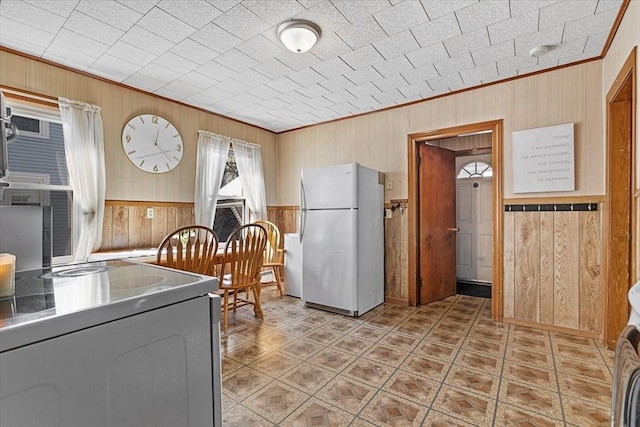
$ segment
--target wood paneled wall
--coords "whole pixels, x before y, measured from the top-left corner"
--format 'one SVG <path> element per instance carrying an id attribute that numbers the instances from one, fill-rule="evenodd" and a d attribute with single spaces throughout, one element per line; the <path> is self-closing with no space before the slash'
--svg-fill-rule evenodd
<path id="1" fill-rule="evenodd" d="M 299 220 L 300 210 L 298 206 L 268 206 L 267 208 L 268 220 L 276 224 L 278 227 L 282 236 L 286 233 L 297 233 L 299 230 Z"/>
<path id="2" fill-rule="evenodd" d="M 602 288 L 601 265 L 602 231 L 600 207 L 599 211 L 563 212 L 504 212 L 504 317 L 506 321 L 514 320 L 582 331 L 598 336 L 602 331 Z"/>

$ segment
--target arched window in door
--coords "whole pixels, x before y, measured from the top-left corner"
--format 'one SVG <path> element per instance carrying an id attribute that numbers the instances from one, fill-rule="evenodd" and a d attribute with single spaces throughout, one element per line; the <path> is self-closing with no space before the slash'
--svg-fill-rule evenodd
<path id="1" fill-rule="evenodd" d="M 457 179 L 479 178 L 484 177 L 492 177 L 492 169 L 491 165 L 483 161 L 473 161 L 464 165 L 459 171 L 457 175 Z"/>

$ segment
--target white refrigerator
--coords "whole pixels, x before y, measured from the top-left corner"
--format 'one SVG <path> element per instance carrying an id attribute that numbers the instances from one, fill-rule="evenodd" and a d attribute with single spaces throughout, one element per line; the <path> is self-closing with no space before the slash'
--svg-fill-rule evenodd
<path id="1" fill-rule="evenodd" d="M 302 300 L 309 306 L 354 316 L 362 315 L 384 301 L 384 248 L 383 244 L 384 190 L 384 174 L 355 163 L 341 165 L 303 170 L 301 174 L 301 197 L 300 238 L 302 249 Z"/>

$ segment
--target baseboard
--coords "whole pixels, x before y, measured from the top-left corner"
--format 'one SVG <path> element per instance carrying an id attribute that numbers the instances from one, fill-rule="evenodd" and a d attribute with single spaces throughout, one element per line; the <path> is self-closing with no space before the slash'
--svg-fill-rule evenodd
<path id="1" fill-rule="evenodd" d="M 390 297 L 385 296 L 384 301 L 386 303 L 403 306 L 409 306 L 409 300 L 405 299 Z"/>
<path id="2" fill-rule="evenodd" d="M 504 323 L 544 330 L 552 332 L 556 332 L 585 338 L 589 338 L 599 340 L 601 336 L 596 332 L 586 331 L 570 328 L 552 325 L 538 323 L 520 320 L 519 319 L 507 318 L 506 317 L 502 319 Z"/>

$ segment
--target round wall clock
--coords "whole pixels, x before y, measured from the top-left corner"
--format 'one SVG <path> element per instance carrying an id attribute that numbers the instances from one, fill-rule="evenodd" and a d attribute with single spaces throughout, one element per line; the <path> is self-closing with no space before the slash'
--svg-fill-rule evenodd
<path id="1" fill-rule="evenodd" d="M 124 127 L 122 134 L 122 142 L 123 148 L 129 160 L 141 170 L 152 173 L 163 173 L 168 172 L 175 168 L 181 160 L 183 155 L 183 141 L 177 129 L 167 120 L 159 116 L 150 114 L 144 114 L 133 117 Z"/>

